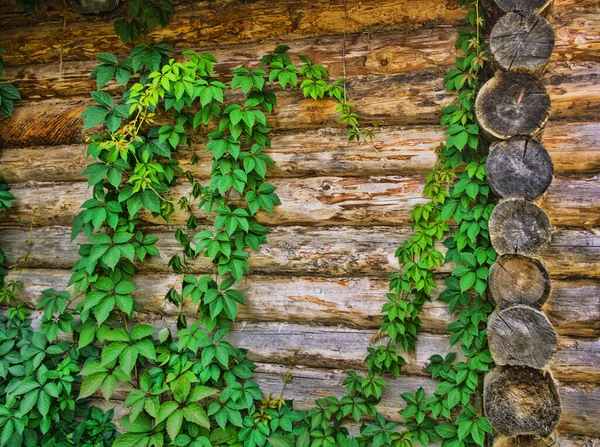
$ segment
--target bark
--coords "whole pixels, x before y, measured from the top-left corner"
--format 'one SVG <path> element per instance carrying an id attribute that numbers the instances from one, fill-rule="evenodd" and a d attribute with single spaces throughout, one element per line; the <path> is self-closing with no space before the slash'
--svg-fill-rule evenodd
<path id="1" fill-rule="evenodd" d="M 491 146 L 487 162 L 487 179 L 490 185 L 499 196 L 507 198 L 512 197 L 533 200 L 542 195 L 548 189 L 553 179 L 554 169 L 551 157 L 545 148 L 535 140 L 521 137 L 517 137 L 496 143 Z"/>
<path id="2" fill-rule="evenodd" d="M 297 132 L 276 132 L 271 136 L 272 146 L 266 151 L 276 164 L 269 169 L 269 178 L 290 177 L 302 177 L 318 175 L 349 176 L 382 175 L 401 175 L 411 173 L 425 173 L 433 167 L 436 157 L 434 151 L 444 139 L 443 130 L 438 126 L 426 127 L 416 126 L 407 128 L 399 127 L 386 127 L 377 132 L 371 146 L 367 143 L 348 143 L 345 129 L 327 128 Z M 0 150 L 1 175 L 10 184 L 28 181 L 43 182 L 70 182 L 83 180 L 81 173 L 92 160 L 85 157 L 86 144 L 60 146 L 7 147 Z M 600 123 L 590 122 L 564 123 L 550 121 L 544 132 L 543 143 L 553 159 L 557 175 L 591 173 L 600 172 Z M 198 178 L 208 178 L 211 162 L 210 154 L 205 151 L 205 144 L 199 142 L 192 147 L 200 159 L 199 165 L 191 166 L 190 161 L 191 152 L 182 148 L 174 155 L 183 170 L 191 169 Z"/>
<path id="3" fill-rule="evenodd" d="M 539 15 L 528 12 L 509 13 L 501 18 L 495 25 L 489 38 L 490 50 L 496 66 L 503 70 L 513 70 L 540 73 L 546 65 L 552 53 L 554 45 L 554 30 L 548 21 Z"/>
<path id="4" fill-rule="evenodd" d="M 516 255 L 506 255 L 498 258 L 490 269 L 489 278 L 489 286 L 490 294 L 499 308 L 505 308 L 514 304 L 524 304 L 538 309 L 545 303 L 550 294 L 551 288 L 551 283 L 549 275 L 543 264 L 537 259 Z"/>
<path id="5" fill-rule="evenodd" d="M 551 240 L 551 225 L 548 217 L 544 211 L 536 205 L 521 199 L 509 199 L 503 201 L 496 206 L 490 217 L 489 224 L 490 239 L 494 248 L 499 255 L 516 254 L 528 256 L 533 256 L 539 254 Z"/>
<path id="6" fill-rule="evenodd" d="M 381 322 L 381 308 L 387 302 L 386 295 L 388 284 L 385 279 L 329 277 L 307 277 L 267 276 L 254 274 L 238 286 L 246 298 L 246 305 L 239 308 L 239 319 L 254 322 L 294 322 L 306 324 L 344 325 L 372 330 L 378 328 Z M 543 309 L 547 314 L 561 336 L 600 337 L 600 284 L 597 280 L 555 281 L 554 289 Z M 168 289 L 181 283 L 181 278 L 172 273 L 138 274 L 133 281 L 136 286 L 134 296 L 143 314 L 151 314 L 156 318 L 175 318 L 180 311 L 163 299 Z M 42 291 L 49 288 L 60 290 L 66 289 L 70 274 L 69 270 L 44 269 L 25 269 L 19 278 L 23 281 L 24 289 L 18 297 L 34 307 Z M 433 301 L 426 303 L 421 318 L 423 327 L 429 331 L 444 332 L 448 324 L 454 320 L 446 304 L 436 300 L 439 289 L 432 294 Z M 198 310 L 188 302 L 183 310 L 192 319 Z M 588 374 L 583 368 L 582 373 L 587 375 L 586 381 L 595 374 Z M 444 287 L 440 279 L 438 288 Z M 587 350 L 585 343 L 580 349 Z M 597 350 L 597 346 L 589 349 Z"/>
<path id="7" fill-rule="evenodd" d="M 536 136 L 545 125 L 550 115 L 550 96 L 541 81 L 531 74 L 512 72 L 503 73 L 499 72 L 481 88 L 477 96 L 475 107 L 476 116 L 480 126 L 488 134 L 495 138 L 506 139 L 515 136 Z"/>
<path id="8" fill-rule="evenodd" d="M 384 126 L 416 126 L 422 124 L 438 124 L 440 110 L 454 101 L 454 96 L 444 92 L 444 82 L 441 73 L 437 70 L 405 75 L 381 76 L 350 79 L 347 85 L 349 97 L 360 112 L 361 125 L 379 123 Z M 35 102 L 28 101 L 17 106 L 13 115 L 0 126 L 0 138 L 6 146 L 29 146 L 75 144 L 83 142 L 81 111 L 93 103 L 90 97 L 65 100 L 47 100 Z M 597 64 L 590 63 L 552 69 L 552 74 L 544 78 L 553 103 L 552 118 L 557 119 L 595 120 L 600 112 L 600 93 L 596 87 L 600 79 L 600 71 Z M 277 91 L 278 103 L 274 114 L 269 117 L 269 123 L 276 129 L 299 129 L 303 130 L 327 127 L 342 127 L 335 109 L 335 102 L 330 100 L 315 101 L 303 98 L 299 90 Z M 160 113 L 157 118 L 157 123 L 172 122 L 172 118 Z M 240 101 L 242 96 L 230 94 L 228 100 Z"/>
<path id="9" fill-rule="evenodd" d="M 394 75 L 430 69 L 453 66 L 455 54 L 454 44 L 457 28 L 419 28 L 409 33 L 404 30 L 379 33 L 363 33 L 344 36 L 330 35 L 293 40 L 286 39 L 291 55 L 302 54 L 327 67 L 334 78 L 344 76 L 342 65 L 342 47 L 345 40 L 346 54 L 346 77 L 373 75 Z M 98 64 L 91 56 L 88 60 L 74 61 L 63 61 L 62 67 L 57 58 L 44 64 L 7 65 L 4 76 L 12 80 L 25 99 L 59 97 L 85 96 L 96 87 L 96 80 L 89 78 L 89 74 Z M 600 47 L 597 43 L 597 37 L 600 33 L 600 17 L 591 10 L 589 14 L 573 6 L 551 19 L 556 36 L 555 49 L 551 58 L 554 63 L 600 61 Z M 240 55 L 244 56 L 244 65 L 252 68 L 259 65 L 261 57 L 275 48 L 278 40 L 267 40 L 254 43 L 198 48 L 200 52 L 212 52 L 220 63 L 215 66 L 218 76 L 230 76 L 230 70 L 240 65 Z M 115 81 L 102 89 L 111 93 L 121 92 L 122 88 Z M 187 47 L 175 48 L 177 55 Z M 121 52 L 128 51 L 124 46 Z"/>
<path id="10" fill-rule="evenodd" d="M 542 369 L 548 366 L 557 349 L 558 337 L 550 322 L 543 312 L 524 305 L 518 305 L 503 309 L 496 309 L 489 318 L 487 329 L 489 348 L 495 363 L 499 365 L 522 366 L 538 369 Z"/>
<path id="11" fill-rule="evenodd" d="M 463 20 L 464 12 L 453 0 L 424 0 L 417 2 L 406 0 L 391 3 L 385 0 L 377 0 L 354 4 L 345 9 L 343 3 L 333 3 L 323 0 L 302 3 L 286 0 L 275 3 L 265 0 L 243 3 L 220 0 L 216 2 L 196 1 L 187 6 L 177 8 L 166 28 L 157 27 L 147 35 L 148 42 L 168 42 L 176 48 L 193 48 L 217 45 L 222 46 L 243 42 L 253 42 L 268 39 L 291 39 L 332 34 L 368 32 L 414 29 L 431 22 L 455 24 Z M 8 53 L 4 58 L 8 65 L 57 61 L 62 46 L 63 60 L 74 60 L 89 59 L 99 52 L 122 53 L 127 50 L 114 31 L 113 18 L 93 23 L 79 22 L 70 23 L 62 33 L 62 21 L 52 24 L 35 26 L 35 32 L 26 27 L 0 31 L 0 41 Z M 347 21 L 343 20 L 347 11 Z"/>
<path id="12" fill-rule="evenodd" d="M 399 268 L 394 254 L 395 248 L 412 235 L 409 227 L 351 227 L 343 226 L 316 228 L 292 226 L 288 227 L 277 226 L 272 228 L 268 238 L 269 244 L 250 256 L 251 272 L 267 274 L 372 277 L 385 277 Z M 6 255 L 8 264 L 14 264 L 25 250 L 27 238 L 31 238 L 34 244 L 29 259 L 29 267 L 69 269 L 79 260 L 76 245 L 87 242 L 82 233 L 71 245 L 70 240 L 70 227 L 50 227 L 34 228 L 31 233 L 20 228 L 0 228 L 0 244 Z M 554 234 L 550 246 L 540 255 L 552 279 L 588 278 L 595 279 L 600 277 L 600 234 L 585 230 L 559 229 Z M 159 238 L 156 245 L 160 253 L 160 257 L 151 257 L 136 265 L 136 270 L 143 272 L 171 272 L 168 262 L 171 257 L 181 253 L 181 247 L 172 236 L 176 228 L 168 227 L 152 228 L 143 228 L 144 233 L 154 235 Z M 189 262 L 191 273 L 208 273 L 211 267 L 208 259 L 201 257 Z M 453 268 L 453 264 L 445 264 L 439 269 L 439 274 L 450 273 Z M 436 248 L 445 254 L 446 248 L 440 244 Z"/>
<path id="13" fill-rule="evenodd" d="M 315 177 L 304 179 L 272 179 L 283 205 L 275 207 L 273 214 L 259 212 L 258 219 L 267 225 L 303 225 L 314 226 L 337 225 L 361 226 L 384 225 L 405 225 L 409 222 L 412 206 L 426 201 L 421 195 L 424 183 L 421 177 L 388 176 L 384 177 Z M 34 216 L 37 225 L 43 226 L 58 225 L 70 225 L 81 204 L 92 196 L 84 182 L 62 184 L 38 185 L 16 184 L 12 190 L 17 199 L 11 208 L 3 212 L 1 225 L 29 226 Z M 593 178 L 588 180 L 556 179 L 541 202 L 541 206 L 546 210 L 553 225 L 586 227 L 600 224 L 600 182 Z M 164 221 L 143 212 L 140 217 L 143 222 L 164 226 Z M 174 187 L 170 195 L 177 197 L 190 193 L 187 185 Z M 173 225 L 184 224 L 184 216 L 176 213 L 169 222 Z M 507 252 L 514 253 L 514 244 L 510 243 Z M 526 205 L 525 213 L 534 206 Z M 204 219 L 203 213 L 198 213 L 199 218 Z M 493 237 L 501 237 L 500 232 Z"/>
<path id="14" fill-rule="evenodd" d="M 561 416 L 561 408 L 560 397 L 554 380 L 550 371 L 539 371 L 531 368 L 509 367 L 496 367 L 486 375 L 484 382 L 484 406 L 486 415 L 494 429 L 499 433 L 506 436 L 525 435 L 532 435 L 540 437 L 548 437 L 556 427 Z"/>

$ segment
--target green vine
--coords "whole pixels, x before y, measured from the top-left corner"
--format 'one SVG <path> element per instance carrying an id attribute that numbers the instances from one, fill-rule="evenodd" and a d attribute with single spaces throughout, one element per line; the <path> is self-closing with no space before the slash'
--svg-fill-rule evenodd
<path id="1" fill-rule="evenodd" d="M 309 412 L 297 411 L 284 395 L 291 376 L 288 370 L 280 397 L 264 396 L 253 378 L 256 365 L 246 359 L 246 352 L 227 343 L 226 336 L 244 298 L 236 286 L 249 271 L 248 256 L 267 242 L 268 229 L 257 219 L 258 213 L 271 212 L 280 202 L 274 187 L 266 181 L 267 169 L 274 164 L 267 152 L 270 145 L 268 116 L 277 104 L 276 88 L 300 87 L 305 98 L 335 100 L 350 141 L 368 138 L 369 131 L 360 128 L 354 105 L 347 100 L 344 79 L 330 79 L 326 68 L 301 55 L 299 66 L 293 63 L 283 44 L 264 57 L 260 68 L 237 67 L 230 82 L 219 81 L 214 72 L 215 58 L 208 53 L 184 52 L 182 61 L 169 58 L 172 48 L 164 43 L 138 45 L 122 60 L 109 52 L 96 55 L 100 64 L 92 73 L 99 89 L 114 81 L 127 88 L 119 101 L 101 90 L 90 93 L 95 103 L 83 113 L 86 129 L 102 125 L 102 133 L 91 136 L 87 154 L 96 160 L 85 169 L 93 197 L 84 203 L 73 224 L 73 239 L 82 231 L 89 241 L 81 245 L 70 282 L 75 292 L 45 290 L 37 308 L 41 313 L 40 331 L 32 329 L 27 309 L 13 306 L 0 323 L 0 446 L 40 445 L 57 446 L 229 446 L 318 447 L 406 446 L 441 441 L 444 447 L 482 445 L 491 428 L 486 418 L 478 416 L 475 402 L 482 375 L 492 362 L 487 346 L 485 324 L 491 308 L 484 298 L 489 268 L 496 255 L 488 240 L 487 222 L 493 207 L 485 177 L 485 152 L 480 148 L 478 127 L 472 111 L 478 88 L 478 75 L 488 57 L 480 30 L 484 27 L 477 0 L 461 0 L 473 29 L 460 29 L 456 47 L 463 53 L 445 79 L 447 92 L 457 93 L 455 103 L 443 110 L 441 125 L 446 127 L 447 140 L 437 151 L 438 161 L 427 176 L 424 194 L 430 201 L 412 210 L 413 236 L 396 251 L 401 271 L 392 275 L 381 327 L 373 342 L 386 341 L 368 348 L 365 376 L 351 370 L 343 382 L 347 394 L 318 400 Z M 397 378 L 406 362 L 401 352 L 415 349 L 421 324 L 419 316 L 437 285 L 435 274 L 444 261 L 456 264 L 439 297 L 458 318 L 448 326 L 451 345 L 460 344 L 464 360 L 453 354 L 432 357 L 426 370 L 440 382 L 433 396 L 427 397 L 423 389 L 401 395 L 408 405 L 401 411 L 405 429 L 376 412 L 389 374 Z M 178 311 L 176 330 L 162 328 L 155 339 L 153 326 L 135 323 L 135 313 L 144 311 L 133 298 L 135 264 L 158 254 L 156 237 L 145 233 L 141 222 L 158 218 L 186 224 L 174 233 L 182 252 L 169 260 L 169 266 L 181 277 L 181 286 L 169 289 L 165 297 Z M 124 43 L 132 42 L 155 26 L 165 26 L 172 11 L 169 2 L 130 1 L 127 18 L 118 19 L 114 27 Z M 127 415 L 120 420 L 125 433 L 118 435 L 110 412 L 91 407 L 89 399 L 101 393 L 108 401 L 117 390 L 126 394 Z M 202 158 L 194 149 L 200 134 L 212 162 L 209 183 L 201 184 L 192 169 Z M 209 275 L 191 275 L 190 263 L 198 257 L 207 257 L 213 266 Z M 174 155 L 185 145 L 192 151 L 191 170 L 183 172 Z M 361 424 L 358 435 L 344 427 L 347 417 Z M 0 183 L 0 206 L 13 200 Z M 12 109 L 10 93 L 0 104 Z M 447 249 L 445 256 L 435 245 L 441 240 Z M 17 285 L 3 299 L 13 301 Z"/>
<path id="2" fill-rule="evenodd" d="M 478 416 L 474 400 L 478 391 L 481 374 L 489 369 L 492 359 L 487 347 L 486 322 L 492 309 L 485 297 L 489 268 L 497 256 L 489 241 L 488 221 L 494 206 L 491 200 L 485 172 L 486 153 L 480 145 L 480 130 L 474 116 L 473 106 L 479 86 L 478 75 L 488 57 L 487 48 L 482 39 L 483 18 L 480 13 L 478 0 L 462 0 L 462 5 L 468 9 L 467 19 L 474 29 L 461 29 L 455 46 L 463 55 L 456 59 L 456 67 L 445 76 L 446 90 L 458 94 L 454 103 L 443 110 L 441 124 L 446 127 L 447 142 L 438 149 L 436 166 L 426 177 L 425 196 L 431 201 L 414 207 L 412 215 L 413 236 L 396 251 L 402 272 L 391 275 L 389 301 L 382 309 L 384 315 L 381 330 L 393 343 L 386 348 L 388 356 L 395 355 L 394 344 L 405 350 L 414 350 L 421 323 L 419 316 L 436 285 L 435 272 L 443 262 L 454 263 L 455 267 L 445 281 L 445 289 L 437 299 L 448 303 L 450 312 L 458 318 L 447 326 L 451 345 L 460 344 L 465 360 L 457 361 L 455 352 L 443 357 L 438 355 L 431 357 L 427 371 L 440 382 L 432 397 L 427 398 L 423 389 L 401 395 L 407 404 L 402 413 L 408 434 L 413 441 L 426 445 L 431 441 L 442 441 L 442 446 L 483 445 L 486 433 L 491 434 L 492 429 L 486 418 Z M 436 242 L 442 240 L 447 250 L 445 256 L 436 248 Z M 453 221 L 458 226 L 454 232 L 448 224 Z"/>

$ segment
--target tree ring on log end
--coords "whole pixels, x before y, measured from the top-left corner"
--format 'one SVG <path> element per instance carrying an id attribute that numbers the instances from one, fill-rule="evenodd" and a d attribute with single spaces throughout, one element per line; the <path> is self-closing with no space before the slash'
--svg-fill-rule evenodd
<path id="1" fill-rule="evenodd" d="M 545 9 L 551 2 L 551 0 L 495 0 L 495 1 L 499 8 L 506 12 L 523 11 L 539 11 Z"/>
<path id="2" fill-rule="evenodd" d="M 498 255 L 515 254 L 530 256 L 534 256 L 540 253 L 551 240 L 551 226 L 548 217 L 541 208 L 532 203 L 522 199 L 508 199 L 501 202 L 494 208 L 489 221 L 489 232 L 491 242 Z"/>
<path id="3" fill-rule="evenodd" d="M 496 309 L 489 317 L 487 329 L 489 348 L 496 365 L 525 366 L 538 369 L 546 367 L 556 352 L 558 343 L 558 337 L 551 323 L 543 312 L 525 305 L 518 305 L 503 309 Z"/>
<path id="4" fill-rule="evenodd" d="M 518 367 L 497 367 L 486 375 L 484 382 L 484 407 L 486 415 L 494 429 L 501 434 L 506 436 L 529 435 L 540 437 L 547 437 L 552 433 L 559 421 L 561 413 L 560 398 L 552 374 L 548 371 L 541 371 L 530 368 Z"/>
<path id="5" fill-rule="evenodd" d="M 494 137 L 501 139 L 507 139 L 514 136 L 533 136 L 540 132 L 547 121 L 550 114 L 550 97 L 540 80 L 531 74 L 515 72 L 500 72 L 483 85 L 477 96 L 475 106 L 477 119 L 482 129 Z"/>
<path id="6" fill-rule="evenodd" d="M 548 21 L 535 13 L 525 12 L 518 12 L 505 15 L 496 24 L 492 30 L 490 37 L 490 50 L 497 65 L 503 70 L 519 70 L 533 72 L 540 70 L 545 66 L 552 53 L 554 46 L 554 33 L 552 27 Z"/>
<path id="7" fill-rule="evenodd" d="M 538 141 L 525 137 L 516 137 L 498 142 L 491 146 L 487 162 L 487 176 L 489 184 L 499 196 L 507 198 L 512 197 L 523 198 L 527 200 L 533 200 L 542 195 L 551 184 L 554 172 L 554 168 L 552 160 L 546 149 Z"/>
<path id="8" fill-rule="evenodd" d="M 512 437 L 503 436 L 501 435 L 494 440 L 493 447 L 557 447 L 560 445 L 554 435 L 547 438 L 542 438 L 529 435 L 523 435 Z"/>
<path id="9" fill-rule="evenodd" d="M 521 255 L 505 255 L 498 258 L 495 263 L 491 266 L 489 274 L 489 283 L 490 293 L 497 306 L 503 308 L 516 304 L 525 304 L 539 309 L 546 302 L 551 290 L 551 281 L 548 272 L 539 260 Z"/>

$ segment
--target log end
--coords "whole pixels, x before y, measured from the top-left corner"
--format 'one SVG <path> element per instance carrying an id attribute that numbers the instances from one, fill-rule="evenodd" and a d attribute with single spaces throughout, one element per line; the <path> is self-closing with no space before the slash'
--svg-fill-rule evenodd
<path id="1" fill-rule="evenodd" d="M 503 309 L 496 309 L 489 318 L 487 331 L 489 347 L 492 357 L 497 365 L 525 366 L 538 369 L 546 367 L 556 353 L 558 345 L 558 337 L 552 325 L 544 313 L 525 305 L 518 305 Z"/>
<path id="2" fill-rule="evenodd" d="M 561 413 L 560 399 L 554 379 L 549 371 L 540 371 L 535 369 L 519 367 L 496 367 L 493 371 L 487 374 L 484 381 L 484 407 L 486 415 L 494 429 L 499 433 L 506 436 L 529 435 L 545 438 L 553 432 L 559 421 Z"/>
<path id="3" fill-rule="evenodd" d="M 551 184 L 554 172 L 554 168 L 552 160 L 546 149 L 538 141 L 525 137 L 515 137 L 508 140 L 497 142 L 491 146 L 487 162 L 487 174 L 489 184 L 499 196 L 507 198 L 513 197 L 534 200 L 543 194 Z"/>
<path id="4" fill-rule="evenodd" d="M 503 70 L 513 70 L 538 73 L 542 71 L 551 56 L 554 46 L 554 35 L 553 28 L 547 20 L 537 14 L 529 12 L 516 12 L 507 14 L 498 21 L 492 30 L 489 41 L 491 54 L 496 65 Z"/>
<path id="5" fill-rule="evenodd" d="M 498 255 L 515 254 L 533 256 L 539 254 L 550 241 L 552 232 L 549 219 L 542 209 L 532 203 L 522 199 L 508 199 L 499 203 L 494 209 L 489 221 L 489 230 L 491 242 Z"/>
<path id="6" fill-rule="evenodd" d="M 543 129 L 550 115 L 550 97 L 540 80 L 531 74 L 515 72 L 499 73 L 483 85 L 477 96 L 475 104 L 476 117 L 482 129 L 493 137 L 500 139 L 507 139 L 514 136 L 535 136 Z"/>
<path id="7" fill-rule="evenodd" d="M 502 309 L 517 304 L 523 304 L 539 309 L 545 303 L 551 292 L 551 281 L 548 272 L 539 260 L 525 256 L 515 255 L 505 255 L 498 258 L 495 263 L 491 266 L 489 274 L 489 287 L 490 293 L 497 306 Z"/>

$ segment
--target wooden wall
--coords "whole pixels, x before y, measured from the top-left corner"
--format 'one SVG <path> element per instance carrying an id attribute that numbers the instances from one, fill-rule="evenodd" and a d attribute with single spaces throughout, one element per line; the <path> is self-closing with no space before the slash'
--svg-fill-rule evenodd
<path id="1" fill-rule="evenodd" d="M 303 100 L 299 92 L 287 91 L 279 95 L 280 105 L 271 120 L 275 128 L 270 154 L 278 165 L 269 173 L 283 202 L 273 215 L 260 216 L 271 227 L 270 244 L 251 257 L 251 274 L 242 284 L 248 302 L 230 339 L 238 345 L 251 349 L 249 357 L 261 364 L 259 377 L 266 392 L 279 391 L 288 362 L 297 351 L 298 360 L 286 395 L 305 408 L 316 398 L 341 393 L 340 382 L 346 368 L 361 368 L 371 334 L 377 329 L 387 286 L 386 276 L 396 268 L 393 252 L 410 233 L 409 220 L 411 206 L 422 201 L 423 174 L 434 164 L 434 149 L 444 137 L 438 123 L 440 109 L 453 99 L 444 93 L 442 77 L 453 61 L 455 33 L 463 14 L 456 0 L 347 0 L 346 62 L 350 96 L 365 122 L 382 124 L 374 144 L 382 157 L 370 146 L 346 143 L 345 131 L 335 119 L 333 102 Z M 23 252 L 30 222 L 35 214 L 31 262 L 21 275 L 26 288 L 21 297 L 34 307 L 41 289 L 64 287 L 77 257 L 75 244 L 69 245 L 69 226 L 81 203 L 90 195 L 81 173 L 86 163 L 80 114 L 91 102 L 89 92 L 96 84 L 87 77 L 95 65 L 93 56 L 100 51 L 127 52 L 112 30 L 113 17 L 82 17 L 64 10 L 63 1 L 51 0 L 32 19 L 17 11 L 16 0 L 0 5 L 0 43 L 5 49 L 6 75 L 21 90 L 24 100 L 16 105 L 14 116 L 0 123 L 0 174 L 10 183 L 17 198 L 15 206 L 0 216 L 0 245 L 12 262 Z M 542 139 L 555 162 L 556 178 L 541 204 L 556 228 L 552 243 L 542 257 L 553 279 L 553 292 L 544 309 L 560 335 L 560 348 L 552 367 L 559 384 L 564 411 L 560 429 L 568 444 L 600 443 L 600 247 L 600 8 L 597 0 L 556 0 L 551 18 L 557 41 L 549 72 L 544 79 L 552 99 L 552 118 Z M 227 70 L 242 62 L 252 66 L 277 43 L 288 43 L 293 54 L 305 54 L 328 67 L 335 77 L 342 74 L 342 46 L 345 20 L 342 0 L 312 0 L 198 1 L 182 0 L 169 27 L 152 32 L 151 41 L 169 41 L 179 51 L 192 48 L 212 51 Z M 162 296 L 179 278 L 170 272 L 166 261 L 179 249 L 172 236 L 176 218 L 169 228 L 145 215 L 144 222 L 158 237 L 161 256 L 139 266 L 137 298 L 143 311 L 138 318 L 159 326 L 173 324 L 175 310 Z M 432 392 L 435 386 L 423 369 L 429 356 L 449 350 L 445 327 L 451 318 L 444 303 L 433 302 L 425 308 L 424 331 L 415 353 L 408 353 L 407 374 L 390 384 L 379 410 L 396 419 L 403 404 L 398 394 L 422 386 Z M 206 155 L 196 174 L 206 177 L 210 168 Z M 205 272 L 209 265 L 202 259 L 193 265 L 194 272 Z M 118 95 L 119 86 L 111 84 L 105 90 Z M 180 154 L 184 165 L 188 154 Z"/>

